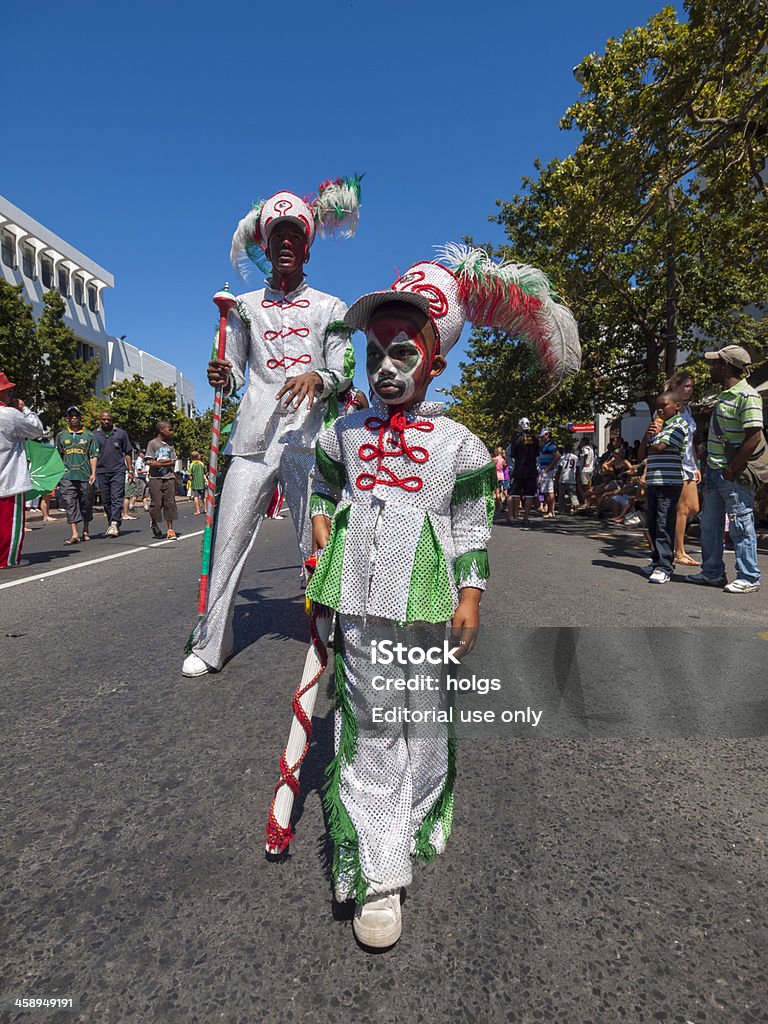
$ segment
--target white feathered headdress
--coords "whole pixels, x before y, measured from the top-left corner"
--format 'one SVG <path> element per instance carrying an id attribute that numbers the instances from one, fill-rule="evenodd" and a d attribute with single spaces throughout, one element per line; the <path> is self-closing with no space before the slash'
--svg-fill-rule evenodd
<path id="1" fill-rule="evenodd" d="M 413 264 L 388 290 L 370 293 L 361 297 L 348 310 L 345 321 L 350 328 L 365 330 L 376 307 L 397 298 L 419 308 L 430 317 L 438 336 L 439 351 L 444 355 L 455 345 L 467 320 L 479 326 L 497 327 L 532 346 L 547 372 L 553 389 L 579 370 L 581 365 L 581 349 L 576 322 L 570 310 L 557 302 L 551 284 L 544 273 L 527 265 L 496 262 L 483 250 L 464 245 L 448 244 L 438 249 L 439 261 L 426 261 Z"/>
<path id="2" fill-rule="evenodd" d="M 321 184 L 314 198 L 306 200 L 291 192 L 281 191 L 266 200 L 259 200 L 239 223 L 232 240 L 231 261 L 243 276 L 247 276 L 249 263 L 254 263 L 264 272 L 269 271 L 264 255 L 271 231 L 278 221 L 287 220 L 296 223 L 305 231 L 309 246 L 313 243 L 316 233 L 323 237 L 333 236 L 352 237 L 356 232 L 359 216 L 362 174 L 347 178 L 329 179 Z"/>

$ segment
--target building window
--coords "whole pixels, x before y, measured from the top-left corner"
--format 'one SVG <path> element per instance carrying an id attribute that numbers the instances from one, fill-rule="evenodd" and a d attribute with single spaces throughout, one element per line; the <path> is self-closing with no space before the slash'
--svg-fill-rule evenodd
<path id="1" fill-rule="evenodd" d="M 83 281 L 81 277 L 75 275 L 74 280 L 74 299 L 76 304 L 80 306 L 84 305 L 84 292 Z"/>
<path id="2" fill-rule="evenodd" d="M 78 341 L 77 346 L 77 357 L 86 362 L 96 358 L 96 351 L 94 347 L 83 342 Z"/>
<path id="3" fill-rule="evenodd" d="M 68 270 L 61 265 L 58 270 L 58 289 L 61 295 L 65 298 L 69 297 L 70 291 L 70 275 Z"/>
<path id="4" fill-rule="evenodd" d="M 54 267 L 52 259 L 45 255 L 41 257 L 41 273 L 42 283 L 45 289 L 49 290 L 53 288 L 53 271 Z"/>
<path id="5" fill-rule="evenodd" d="M 22 252 L 22 268 L 25 276 L 33 280 L 36 278 L 35 267 L 35 251 L 32 245 L 28 243 L 23 243 L 21 248 Z"/>
<path id="6" fill-rule="evenodd" d="M 87 288 L 88 302 L 88 306 L 91 312 L 98 313 L 98 295 L 97 288 L 90 283 Z"/>
<path id="7" fill-rule="evenodd" d="M 16 240 L 14 235 L 8 230 L 3 230 L 1 238 L 1 248 L 2 262 L 11 269 L 16 269 Z"/>

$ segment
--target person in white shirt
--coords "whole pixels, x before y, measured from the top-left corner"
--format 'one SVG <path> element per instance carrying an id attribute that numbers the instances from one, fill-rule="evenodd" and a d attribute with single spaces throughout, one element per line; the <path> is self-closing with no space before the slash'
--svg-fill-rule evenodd
<path id="1" fill-rule="evenodd" d="M 25 492 L 32 487 L 24 445 L 24 440 L 38 437 L 43 434 L 44 428 L 38 416 L 25 406 L 23 400 L 12 395 L 15 384 L 8 379 L 4 372 L 0 371 L 0 569 L 17 567 L 21 564 L 21 553 L 24 535 L 25 511 Z"/>

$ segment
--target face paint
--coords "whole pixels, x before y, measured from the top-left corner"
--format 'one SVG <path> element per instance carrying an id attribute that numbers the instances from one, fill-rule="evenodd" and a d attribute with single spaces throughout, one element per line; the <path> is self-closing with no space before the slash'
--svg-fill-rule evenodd
<path id="1" fill-rule="evenodd" d="M 419 329 L 406 319 L 394 316 L 381 316 L 370 325 L 367 332 L 367 374 L 371 388 L 384 403 L 396 405 L 407 404 L 426 387 L 431 360 L 430 350 Z"/>

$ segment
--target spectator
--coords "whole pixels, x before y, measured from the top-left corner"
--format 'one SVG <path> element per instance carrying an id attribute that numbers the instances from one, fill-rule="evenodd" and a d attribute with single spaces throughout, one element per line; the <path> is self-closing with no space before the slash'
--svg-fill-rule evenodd
<path id="1" fill-rule="evenodd" d="M 577 491 L 581 506 L 584 506 L 587 500 L 588 493 L 591 488 L 595 465 L 595 450 L 587 437 L 583 437 L 580 442 L 578 452 L 578 476 Z"/>
<path id="2" fill-rule="evenodd" d="M 146 462 L 149 469 L 149 487 L 151 499 L 150 517 L 153 536 L 161 540 L 163 534 L 158 525 L 164 518 L 167 524 L 167 539 L 176 541 L 177 537 L 172 525 L 177 517 L 176 492 L 177 483 L 174 468 L 177 456 L 172 442 L 173 430 L 169 421 L 159 420 L 156 425 L 158 436 L 150 441 L 146 450 Z"/>
<path id="3" fill-rule="evenodd" d="M 205 492 L 205 478 L 206 476 L 205 467 L 198 452 L 193 451 L 190 467 L 191 481 L 191 494 L 194 504 L 195 510 L 192 515 L 200 515 L 203 511 L 201 504 L 204 500 Z"/>
<path id="4" fill-rule="evenodd" d="M 82 412 L 77 406 L 69 406 L 66 415 L 68 427 L 56 434 L 55 445 L 65 465 L 65 472 L 59 484 L 59 493 L 71 530 L 71 537 L 63 543 L 68 546 L 91 540 L 89 530 L 93 512 L 94 491 L 99 451 L 98 444 L 93 434 L 82 426 Z M 78 525 L 82 522 L 82 538 L 78 534 Z"/>
<path id="5" fill-rule="evenodd" d="M 496 514 L 498 514 L 505 501 L 504 486 L 504 475 L 507 463 L 503 447 L 497 447 L 494 452 L 493 461 L 496 468 L 496 489 L 494 493 Z"/>
<path id="6" fill-rule="evenodd" d="M 538 439 L 531 432 L 530 422 L 526 417 L 519 419 L 518 430 L 510 447 L 511 461 L 514 465 L 514 475 L 510 485 L 507 514 L 507 521 L 511 523 L 517 520 L 521 499 L 523 502 L 523 525 L 528 526 L 530 512 L 536 495 L 537 477 L 537 460 L 539 453 Z"/>
<path id="7" fill-rule="evenodd" d="M 104 410 L 99 417 L 100 425 L 93 434 L 99 447 L 99 454 L 97 466 L 98 484 L 102 503 L 108 523 L 104 536 L 117 538 L 122 521 L 126 484 L 126 469 L 128 474 L 128 481 L 133 482 L 132 446 L 127 433 L 119 427 L 114 427 L 112 413 Z"/>
<path id="8" fill-rule="evenodd" d="M 146 453 L 144 449 L 140 449 L 134 464 L 134 471 L 136 486 L 136 499 L 142 501 L 144 511 L 148 511 L 149 507 L 149 503 L 147 479 L 147 468 L 145 458 Z"/>
<path id="9" fill-rule="evenodd" d="M 38 437 L 45 431 L 38 416 L 27 408 L 22 400 L 13 395 L 15 384 L 8 379 L 4 372 L 0 372 L 0 569 L 19 567 L 23 564 L 21 557 L 25 528 L 25 492 L 32 487 L 24 445 L 26 439 Z"/>
<path id="10" fill-rule="evenodd" d="M 689 440 L 683 460 L 684 483 L 677 509 L 677 518 L 675 534 L 675 551 L 674 560 L 676 564 L 687 565 L 698 565 L 701 563 L 685 552 L 685 536 L 688 520 L 699 512 L 699 504 L 698 487 L 701 481 L 701 473 L 699 468 L 694 438 L 696 431 L 696 423 L 689 406 L 694 387 L 694 378 L 687 370 L 676 373 L 666 382 L 665 390 L 678 392 L 683 403 L 681 414 L 689 425 Z"/>
<path id="11" fill-rule="evenodd" d="M 558 463 L 556 472 L 560 513 L 573 515 L 578 504 L 577 488 L 578 459 L 573 450 L 572 444 L 568 443 Z"/>
<path id="12" fill-rule="evenodd" d="M 748 352 L 740 346 L 729 345 L 720 350 L 706 353 L 705 358 L 712 361 L 710 377 L 721 389 L 711 416 L 707 446 L 704 504 L 701 519 L 702 569 L 700 573 L 686 577 L 687 582 L 723 587 L 728 594 L 750 593 L 759 589 L 761 576 L 757 561 L 757 545 L 754 515 L 755 486 L 753 478 L 745 472 L 749 460 L 764 441 L 761 396 L 742 377 L 743 371 L 752 362 Z M 730 537 L 734 548 L 737 579 L 728 584 L 723 557 L 724 518 L 728 514 Z"/>
<path id="13" fill-rule="evenodd" d="M 674 563 L 674 542 L 677 505 L 683 486 L 683 458 L 689 442 L 689 426 L 681 414 L 682 402 L 677 392 L 667 391 L 656 397 L 656 416 L 649 427 L 639 451 L 642 458 L 648 453 L 646 475 L 647 497 L 647 525 L 652 545 L 652 561 L 643 571 L 649 578 L 649 583 L 664 584 L 671 579 Z M 662 428 L 657 431 L 657 419 L 662 420 Z"/>
<path id="14" fill-rule="evenodd" d="M 556 443 L 552 438 L 550 428 L 543 428 L 539 436 L 539 465 L 540 471 L 539 488 L 543 497 L 545 509 L 543 518 L 548 519 L 555 518 L 555 485 L 554 478 L 561 455 Z"/>

